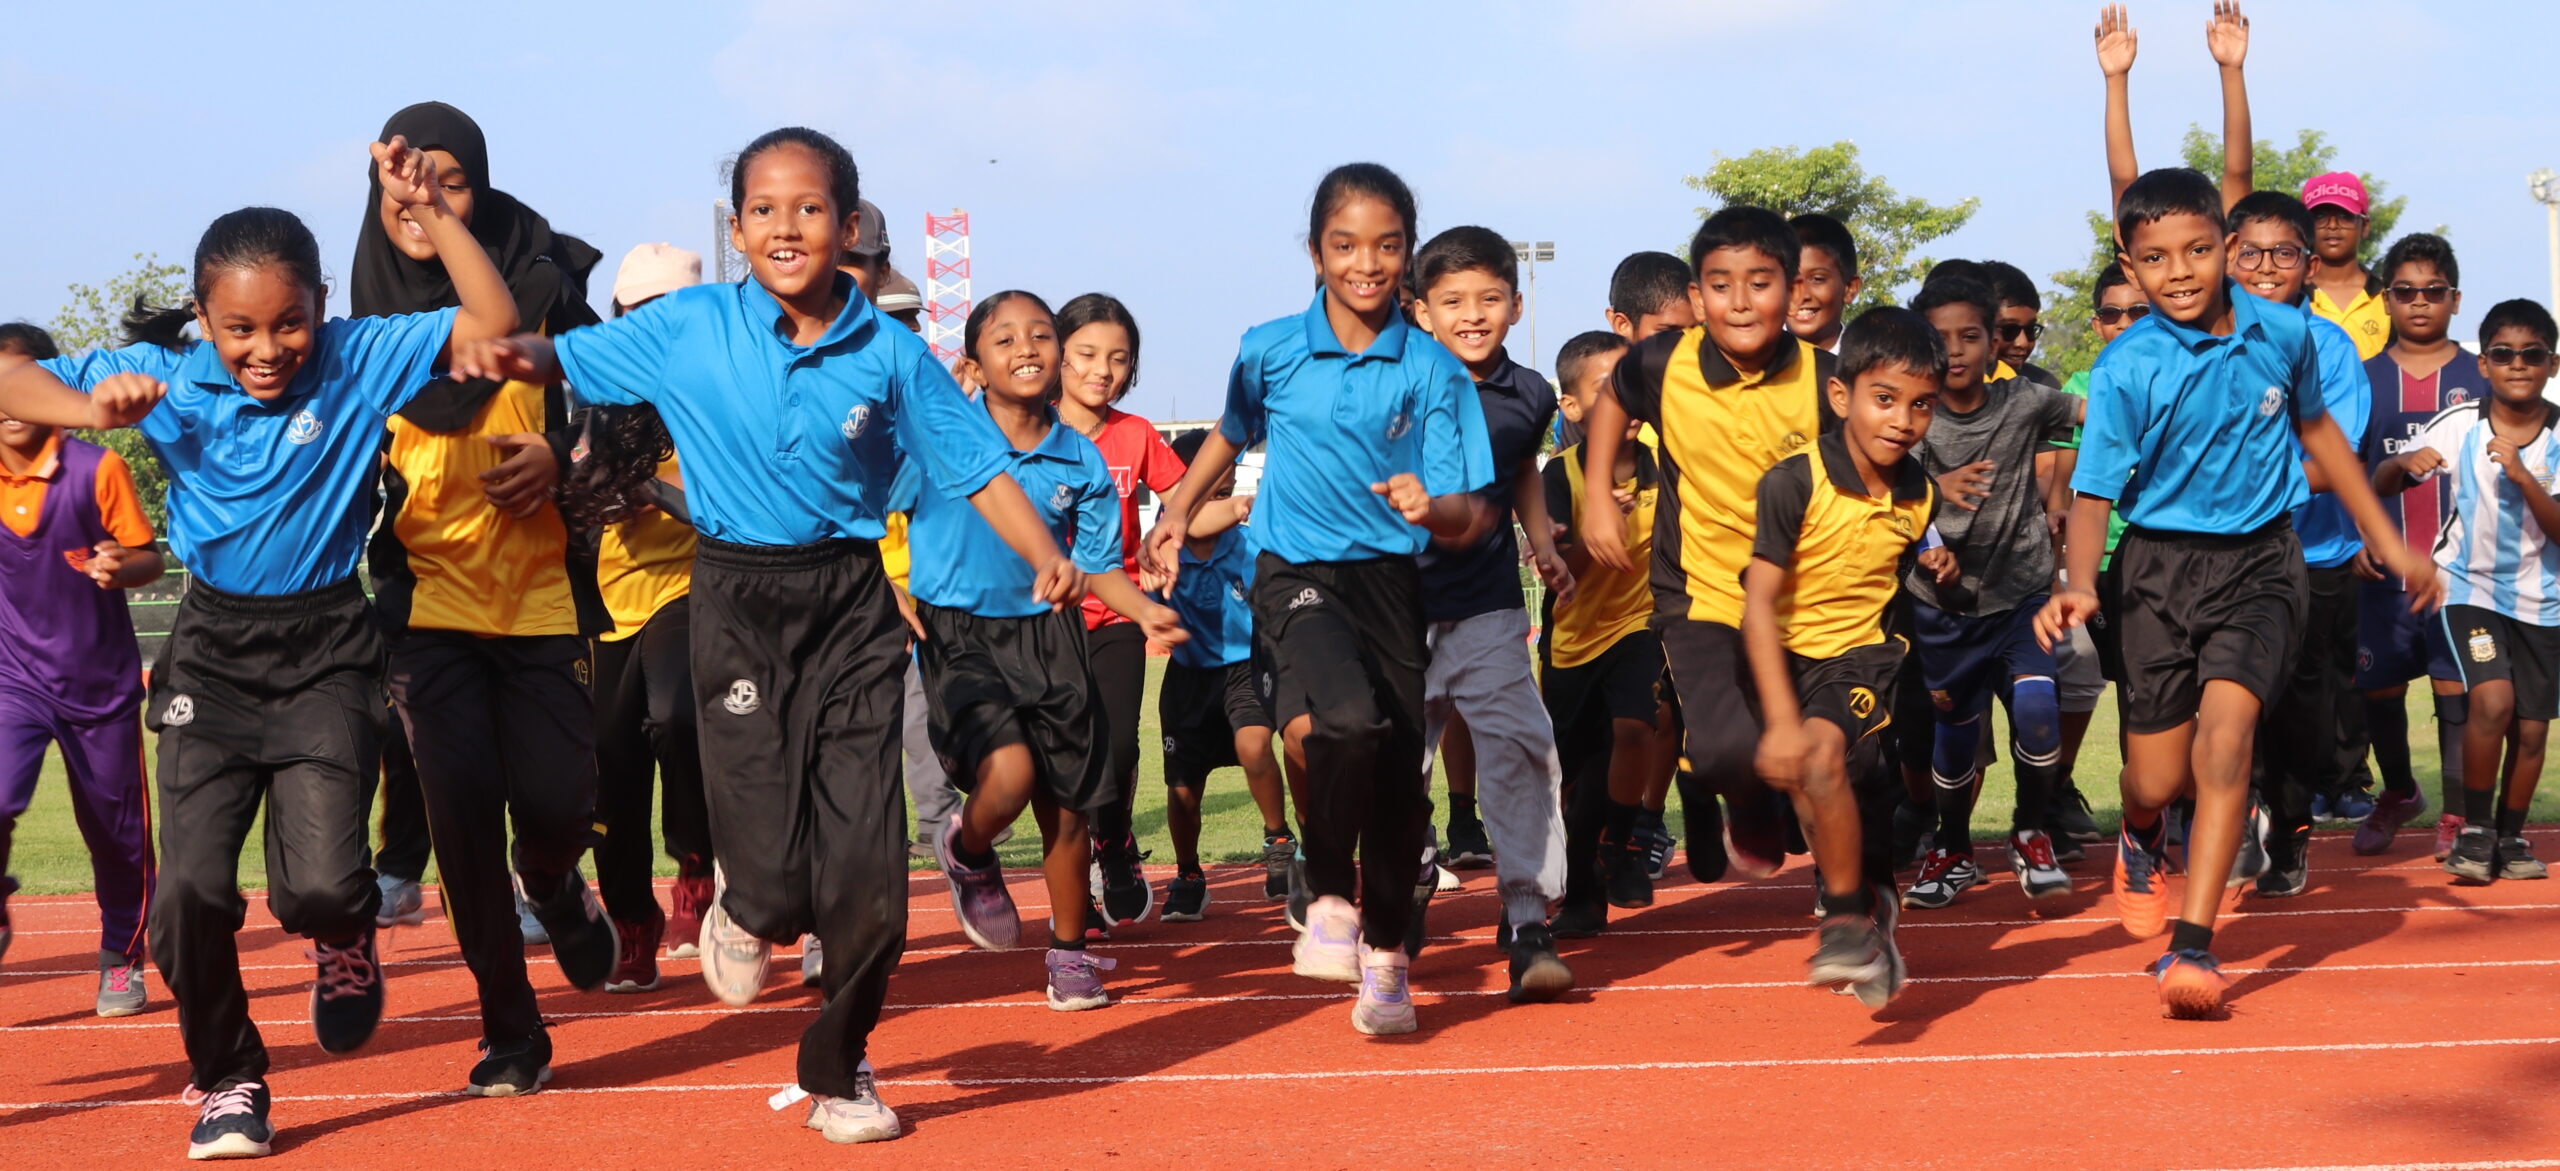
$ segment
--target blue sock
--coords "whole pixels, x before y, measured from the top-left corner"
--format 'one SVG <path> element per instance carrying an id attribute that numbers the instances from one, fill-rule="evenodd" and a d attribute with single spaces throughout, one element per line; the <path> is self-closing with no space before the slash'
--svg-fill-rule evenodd
<path id="1" fill-rule="evenodd" d="M 2060 762 L 2060 715 L 2055 680 L 2044 676 L 2029 676 L 2014 681 L 2009 708 L 2015 756 L 2017 791 L 2013 827 L 2020 830 L 2044 830 Z"/>

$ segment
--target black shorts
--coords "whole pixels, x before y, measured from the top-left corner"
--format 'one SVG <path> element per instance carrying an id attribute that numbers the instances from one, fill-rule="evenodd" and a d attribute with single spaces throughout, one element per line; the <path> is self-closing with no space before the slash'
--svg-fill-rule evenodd
<path id="1" fill-rule="evenodd" d="M 973 789 L 981 762 L 996 749 L 1019 744 L 1030 748 L 1040 786 L 1061 808 L 1089 812 L 1114 802 L 1122 795 L 1110 769 L 1107 721 L 1096 695 L 1081 614 L 1072 609 L 1016 618 L 988 618 L 918 600 L 913 604 L 928 637 L 915 648 L 928 708 L 928 738 L 951 782 L 965 792 Z"/>
<path id="2" fill-rule="evenodd" d="M 1738 629 L 1717 622 L 1657 615 L 1654 623 L 1681 706 L 1683 723 L 1681 769 L 1704 780 L 1715 792 L 1726 795 L 1754 791 L 1759 784 L 1755 764 L 1762 717 Z"/>
<path id="3" fill-rule="evenodd" d="M 1829 659 L 1815 659 L 1789 653 L 1790 670 L 1805 719 L 1829 721 L 1843 732 L 1848 748 L 1848 776 L 1861 779 L 1873 771 L 1884 750 L 1883 731 L 1892 724 L 1889 696 L 1908 652 L 1905 643 L 1897 637 Z"/>
<path id="4" fill-rule="evenodd" d="M 1159 719 L 1163 736 L 1165 784 L 1173 787 L 1198 788 L 1214 769 L 1238 766 L 1235 734 L 1251 727 L 1268 731 L 1273 727 L 1258 683 L 1256 662 L 1248 660 L 1208 669 L 1168 662 L 1159 689 Z"/>
<path id="5" fill-rule="evenodd" d="M 1661 636 L 1648 629 L 1627 634 L 1594 658 L 1572 666 L 1547 666 L 1540 676 L 1540 688 L 1551 722 L 1558 731 L 1578 726 L 1582 720 L 1633 720 L 1652 726 L 1669 691 Z"/>
<path id="6" fill-rule="evenodd" d="M 2120 620 L 2123 600 L 2121 575 L 2116 562 L 2110 562 L 2097 576 L 2095 593 L 2099 601 L 2100 611 L 2088 620 L 2085 628 L 2095 648 L 2101 672 L 2105 679 L 2121 686 L 2126 679 Z"/>
<path id="7" fill-rule="evenodd" d="M 2560 688 L 2555 688 L 2555 669 L 2560 669 L 2560 628 L 2525 623 L 2488 609 L 2466 605 L 2445 606 L 2441 618 L 2466 690 L 2491 681 L 2507 681 L 2513 687 L 2515 719 L 2527 721 L 2548 721 L 2560 714 Z"/>
<path id="8" fill-rule="evenodd" d="M 2218 679 L 2241 684 L 2267 706 L 2277 700 L 2294 664 L 2308 610 L 2308 573 L 2298 540 L 2287 521 L 2282 520 L 2244 535 L 2173 534 L 2133 528 L 2126 531 L 2115 558 L 2123 592 L 2120 631 L 2125 662 L 2126 729 L 2141 734 L 2165 732 L 2195 718 L 2205 682 Z"/>
<path id="9" fill-rule="evenodd" d="M 1258 556 L 1251 601 L 1256 627 L 1261 695 L 1275 728 L 1284 728 L 1313 709 L 1308 685 L 1295 677 L 1307 669 L 1290 661 L 1285 637 L 1294 615 L 1314 607 L 1329 606 L 1342 616 L 1359 638 L 1364 665 L 1390 718 L 1410 720 L 1418 736 L 1421 727 L 1428 653 L 1421 616 L 1419 574 L 1412 557 L 1384 557 L 1359 561 L 1292 563 L 1267 552 Z"/>

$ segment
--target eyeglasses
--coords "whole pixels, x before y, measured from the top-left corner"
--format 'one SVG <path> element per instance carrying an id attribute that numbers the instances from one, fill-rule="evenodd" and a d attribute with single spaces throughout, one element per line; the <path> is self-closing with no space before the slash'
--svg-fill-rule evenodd
<path id="1" fill-rule="evenodd" d="M 2045 328 L 2039 323 L 2021 323 L 2009 322 L 1996 324 L 1995 331 L 1998 337 L 2005 342 L 2013 342 L 2023 335 L 2030 343 L 2039 339 Z"/>
<path id="2" fill-rule="evenodd" d="M 2552 361 L 2554 351 L 2542 346 L 2533 346 L 2520 349 L 2508 346 L 2494 346 L 2486 350 L 2483 356 L 2489 364 L 2497 366 L 2509 366 L 2521 363 L 2527 366 L 2540 366 Z"/>
<path id="3" fill-rule="evenodd" d="M 2395 284 L 2388 287 L 2387 292 L 2392 301 L 2402 304 L 2409 304 L 2420 301 L 2433 304 L 2446 302 L 2456 290 L 2447 284 L 2433 284 L 2422 287 L 2404 284 Z"/>
<path id="4" fill-rule="evenodd" d="M 2113 326 L 2119 321 L 2133 322 L 2141 320 L 2151 312 L 2151 307 L 2147 304 L 2138 304 L 2131 306 L 2099 306 L 2093 312 L 2093 317 L 2097 323 L 2107 326 Z"/>
<path id="5" fill-rule="evenodd" d="M 2241 270 L 2256 271 L 2267 261 L 2271 260 L 2277 270 L 2290 270 L 2300 267 L 2308 253 L 2303 249 L 2288 245 L 2265 249 L 2243 244 L 2235 252 L 2235 263 Z"/>

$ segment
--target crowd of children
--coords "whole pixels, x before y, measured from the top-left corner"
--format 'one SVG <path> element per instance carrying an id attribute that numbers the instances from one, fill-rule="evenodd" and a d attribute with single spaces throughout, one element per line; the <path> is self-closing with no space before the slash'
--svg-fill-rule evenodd
<path id="1" fill-rule="evenodd" d="M 1116 405 L 1137 381 L 1140 324 L 1117 298 L 1000 292 L 973 307 L 955 366 L 935 362 L 851 155 L 823 133 L 784 127 L 748 143 L 730 170 L 731 233 L 749 279 L 702 285 L 700 258 L 659 243 L 630 250 L 602 320 L 586 304 L 597 252 L 494 186 L 480 127 L 442 102 L 393 114 L 373 146 L 347 319 L 326 319 L 318 245 L 290 213 L 247 207 L 206 229 L 184 308 L 134 307 L 127 345 L 64 357 L 32 326 L 0 326 L 0 871 L 49 744 L 62 751 L 101 911 L 99 1015 L 143 1011 L 145 947 L 178 1006 L 198 1159 L 269 1152 L 269 1066 L 238 966 L 240 848 L 262 811 L 270 910 L 311 948 L 310 1019 L 327 1054 L 365 1045 L 387 999 L 376 930 L 419 920 L 429 853 L 484 1022 L 470 1094 L 531 1094 L 552 1077 L 525 944 L 541 939 L 576 989 L 655 989 L 662 947 L 732 1006 L 762 993 L 774 945 L 796 941 L 824 1006 L 801 1038 L 791 1103 L 831 1142 L 896 1138 L 867 1050 L 907 937 L 909 856 L 936 863 L 965 938 L 990 951 L 1026 942 L 995 850 L 1030 811 L 1046 886 L 1045 1000 L 1061 1012 L 1107 1007 L 1110 931 L 1209 914 L 1202 799 L 1213 773 L 1239 767 L 1261 822 L 1262 895 L 1286 906 L 1296 974 L 1349 986 L 1361 1034 L 1417 1030 L 1411 967 L 1447 868 L 1491 864 L 1513 1003 L 1552 1001 L 1576 983 L 1558 948 L 1652 902 L 1679 840 L 1697 881 L 1765 877 L 1809 853 L 1817 922 L 1806 982 L 1882 1006 L 1908 978 L 1896 925 L 1986 882 L 1971 833 L 1999 706 L 2015 785 L 2005 860 L 2025 898 L 2063 894 L 2100 829 L 2073 765 L 2111 683 L 2124 763 L 2111 886 L 2126 930 L 2167 940 L 2153 970 L 2164 1012 L 2213 1018 L 2227 988 L 2212 946 L 2227 887 L 2305 894 L 2316 821 L 2357 821 L 2352 850 L 2376 855 L 2429 807 L 2412 770 L 2406 684 L 2430 679 L 2444 770 L 2436 855 L 2461 883 L 2546 877 L 2523 830 L 2560 694 L 2560 410 L 2546 400 L 2560 327 L 2532 301 L 2499 303 L 2461 346 L 2459 264 L 2442 237 L 2408 234 L 2365 268 L 2368 195 L 2352 173 L 2257 191 L 2248 148 L 2247 18 L 2220 0 L 2207 29 L 2231 142 L 2222 176 L 2136 166 L 2128 98 L 2134 31 L 2115 7 L 2097 25 L 2116 256 L 2089 292 L 2101 356 L 2063 379 L 2035 364 L 2043 299 L 2013 264 L 1945 261 L 1897 306 L 1865 308 L 1854 224 L 1730 205 L 1703 218 L 1682 257 L 1639 252 L 1616 266 L 1602 330 L 1564 343 L 1551 382 L 1505 345 L 1523 307 L 1512 245 L 1480 225 L 1422 236 L 1415 194 L 1382 165 L 1336 167 L 1309 202 L 1310 304 L 1245 332 L 1217 425 L 1172 439 Z M 64 429 L 133 427 L 169 472 L 166 542 L 190 578 L 147 686 L 124 596 L 164 570 L 125 463 Z M 1174 871 L 1159 900 L 1133 832 L 1149 645 L 1168 652 L 1157 703 Z M 673 906 L 649 883 L 657 791 Z M 1450 763 L 1449 837 L 1434 832 L 1431 777 Z M 1238 457 L 1259 449 L 1258 490 L 1236 495 Z M 378 775 L 384 840 L 366 837 Z"/>

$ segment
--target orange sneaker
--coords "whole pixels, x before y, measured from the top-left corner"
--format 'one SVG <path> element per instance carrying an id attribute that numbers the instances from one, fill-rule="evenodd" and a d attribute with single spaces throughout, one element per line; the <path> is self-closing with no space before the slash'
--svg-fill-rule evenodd
<path id="1" fill-rule="evenodd" d="M 2218 960 L 2208 952 L 2189 949 L 2164 954 L 2153 966 L 2165 1017 L 2186 1020 L 2216 1019 L 2223 1014 L 2223 995 L 2229 982 L 2219 971 Z"/>
<path id="2" fill-rule="evenodd" d="M 2165 879 L 2170 867 L 2165 855 L 2143 844 L 2128 827 L 2119 833 L 2119 849 L 2114 870 L 2114 897 L 2122 926 L 2137 939 L 2153 938 L 2165 930 L 2168 910 L 2168 896 Z"/>

